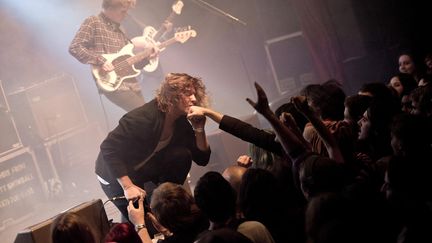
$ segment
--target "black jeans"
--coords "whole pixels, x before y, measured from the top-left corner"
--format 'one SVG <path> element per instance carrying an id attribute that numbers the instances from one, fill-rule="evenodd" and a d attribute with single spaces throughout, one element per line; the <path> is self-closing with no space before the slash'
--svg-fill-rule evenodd
<path id="1" fill-rule="evenodd" d="M 129 176 L 135 185 L 145 189 L 144 184 L 147 182 L 153 182 L 156 186 L 164 182 L 171 182 L 179 184 L 183 184 L 191 167 L 192 160 L 190 151 L 186 147 L 172 146 L 168 146 L 168 147 L 160 151 L 156 154 L 145 164 L 137 171 L 133 172 Z M 109 199 L 110 198 L 124 195 L 123 190 L 119 183 L 112 183 L 108 185 L 101 184 L 103 190 Z M 125 218 L 128 218 L 128 214 L 127 210 L 128 202 L 125 200 L 115 200 L 113 202 Z M 152 189 L 151 191 L 147 191 L 146 201 L 149 205 L 151 199 Z"/>
<path id="2" fill-rule="evenodd" d="M 119 90 L 121 91 L 116 91 L 108 93 L 104 93 L 105 97 L 113 103 L 115 104 L 127 112 L 132 110 L 145 104 L 145 101 L 143 96 L 141 92 L 135 91 L 131 91 L 125 90 L 127 91 Z"/>

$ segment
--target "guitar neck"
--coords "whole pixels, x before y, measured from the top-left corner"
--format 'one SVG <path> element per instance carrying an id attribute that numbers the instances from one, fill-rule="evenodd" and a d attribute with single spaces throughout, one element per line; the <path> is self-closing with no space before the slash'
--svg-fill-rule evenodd
<path id="1" fill-rule="evenodd" d="M 178 41 L 175 39 L 177 38 L 173 37 L 169 39 L 168 40 L 163 42 L 158 45 L 158 48 L 161 49 L 162 49 Z"/>
<path id="2" fill-rule="evenodd" d="M 155 40 L 159 40 L 160 39 L 162 35 L 165 31 L 166 30 L 163 24 L 162 24 L 157 31 L 153 39 Z M 174 18 L 177 14 L 173 11 L 172 11 L 169 16 L 168 16 L 164 22 L 169 21 L 167 22 L 172 22 Z"/>
<path id="3" fill-rule="evenodd" d="M 155 40 L 159 40 L 162 35 L 165 31 L 165 27 L 164 27 L 163 23 L 162 23 L 156 33 L 153 39 Z M 174 6 L 173 4 L 173 9 L 170 14 L 165 20 L 164 22 L 172 22 L 176 15 L 180 14 L 180 12 L 176 13 L 174 10 Z M 180 0 L 177 0 L 175 4 L 179 3 Z M 180 9 L 181 11 L 181 8 Z"/>
<path id="4" fill-rule="evenodd" d="M 143 51 L 138 53 L 135 55 L 128 58 L 127 61 L 129 65 L 133 65 L 138 62 L 148 57 L 152 53 L 152 49 L 147 49 Z"/>

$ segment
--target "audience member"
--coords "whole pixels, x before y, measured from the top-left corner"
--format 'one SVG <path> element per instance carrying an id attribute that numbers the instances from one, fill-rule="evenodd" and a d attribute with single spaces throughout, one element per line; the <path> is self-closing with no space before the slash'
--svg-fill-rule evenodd
<path id="1" fill-rule="evenodd" d="M 57 216 L 54 220 L 51 227 L 52 237 L 52 243 L 97 243 L 92 229 L 90 225 L 83 219 L 77 214 L 72 212 L 66 212 Z"/>
<path id="2" fill-rule="evenodd" d="M 391 87 L 396 91 L 399 98 L 401 98 L 410 94 L 412 90 L 419 86 L 418 85 L 416 81 L 412 75 L 407 73 L 398 73 L 391 78 L 388 84 L 390 88 Z"/>
<path id="3" fill-rule="evenodd" d="M 408 51 L 404 51 L 400 53 L 398 58 L 399 70 L 400 73 L 405 73 L 409 74 L 413 76 L 417 83 L 419 83 L 423 76 L 423 72 L 422 67 L 412 52 Z"/>
<path id="4" fill-rule="evenodd" d="M 382 189 L 386 197 L 390 204 L 397 222 L 401 225 L 397 239 L 397 242 L 405 243 L 416 242 L 432 242 L 432 236 L 431 232 L 432 224 L 432 187 L 431 189 L 432 181 L 430 158 L 419 158 L 415 159 L 399 156 L 393 156 L 389 161 L 384 183 Z"/>
<path id="5" fill-rule="evenodd" d="M 142 243 L 146 241 L 142 241 L 140 237 L 136 231 L 133 225 L 129 223 L 118 223 L 113 226 L 110 230 L 105 238 L 105 243 Z"/>
<path id="6" fill-rule="evenodd" d="M 225 228 L 236 230 L 246 236 L 254 243 L 273 243 L 274 241 L 272 236 L 265 226 L 261 222 L 246 221 L 245 219 L 236 217 L 236 206 L 237 196 L 235 191 L 228 182 L 224 179 L 220 173 L 211 171 L 204 174 L 198 181 L 194 191 L 195 199 L 197 204 L 200 208 L 208 217 L 210 221 L 210 230 Z"/>
<path id="7" fill-rule="evenodd" d="M 411 95 L 411 104 L 412 108 L 411 112 L 414 114 L 420 115 L 430 118 L 428 119 L 432 119 L 432 85 L 429 85 L 425 86 L 419 87 L 414 90 L 413 91 Z"/>
<path id="8" fill-rule="evenodd" d="M 193 243 L 198 235 L 209 228 L 209 223 L 208 219 L 201 211 L 196 204 L 193 197 L 180 185 L 173 183 L 167 182 L 161 184 L 155 189 L 152 197 L 150 206 L 157 222 L 171 232 L 172 234 L 165 235 L 165 239 L 159 242 L 162 243 L 178 242 L 187 243 Z"/>
<path id="9" fill-rule="evenodd" d="M 249 168 L 244 174 L 240 188 L 239 199 L 241 210 L 246 220 L 258 221 L 265 225 L 273 237 L 276 242 L 302 242 L 304 238 L 303 231 L 303 212 L 295 208 L 287 207 L 288 203 L 283 195 L 279 184 L 273 174 L 263 169 L 259 169 Z"/>
<path id="10" fill-rule="evenodd" d="M 359 129 L 358 121 L 362 118 L 364 113 L 367 109 L 369 106 L 372 99 L 370 96 L 354 94 L 355 95 L 348 96 L 345 100 L 344 120 L 349 123 L 350 123 L 352 128 L 353 128 L 353 134 L 358 134 L 360 127 Z"/>
<path id="11" fill-rule="evenodd" d="M 351 161 L 354 148 L 354 143 L 356 139 L 356 134 L 352 134 L 353 130 L 351 123 L 347 123 L 344 119 L 344 103 L 346 96 L 340 84 L 336 80 L 331 80 L 319 85 L 311 85 L 307 86 L 301 90 L 300 94 L 306 97 L 309 107 L 321 121 L 327 130 L 329 130 L 332 135 L 329 137 L 335 137 L 335 140 L 343 156 L 345 161 Z M 313 125 L 309 122 L 305 127 L 303 134 L 303 136 L 312 146 L 313 151 L 325 156 L 329 156 L 328 150 L 330 149 L 321 138 L 316 128 L 317 124 Z M 332 154 L 331 158 L 339 160 Z M 301 112 L 307 112 L 307 110 Z M 313 115 L 309 113 L 308 115 Z"/>

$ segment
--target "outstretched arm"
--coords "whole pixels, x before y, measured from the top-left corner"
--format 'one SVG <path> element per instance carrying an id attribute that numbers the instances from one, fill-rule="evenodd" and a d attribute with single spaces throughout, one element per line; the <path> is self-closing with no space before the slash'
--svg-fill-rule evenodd
<path id="1" fill-rule="evenodd" d="M 188 116 L 201 116 L 203 115 L 208 117 L 214 121 L 219 124 L 219 128 L 224 131 L 247 142 L 254 144 L 257 146 L 272 152 L 280 156 L 283 156 L 284 152 L 279 142 L 275 141 L 275 135 L 264 130 L 257 128 L 246 122 L 240 120 L 231 116 L 222 114 L 209 108 L 207 108 L 196 106 L 192 106 Z"/>
<path id="2" fill-rule="evenodd" d="M 216 111 L 212 110 L 208 108 L 196 106 L 192 106 L 189 111 L 188 118 L 191 117 L 202 116 L 206 116 L 213 120 L 214 121 L 219 124 L 221 121 L 224 115 Z"/>
<path id="3" fill-rule="evenodd" d="M 258 101 L 254 102 L 248 98 L 246 99 L 248 103 L 267 119 L 273 128 L 281 144 L 285 151 L 293 162 L 297 161 L 299 159 L 299 155 L 304 153 L 310 151 L 310 149 L 304 145 L 300 138 L 290 129 L 282 123 L 269 107 L 267 96 L 262 88 L 259 84 L 255 83 L 255 87 L 257 91 Z"/>
<path id="4" fill-rule="evenodd" d="M 331 158 L 340 163 L 344 163 L 344 159 L 341 152 L 336 140 L 324 124 L 316 115 L 310 108 L 307 102 L 306 97 L 302 96 L 296 96 L 291 98 L 291 100 L 295 106 L 297 110 L 303 114 L 311 123 L 314 127 L 318 133 L 318 134 L 324 143 L 330 158 Z"/>
<path id="5" fill-rule="evenodd" d="M 254 102 L 248 98 L 246 99 L 248 103 L 267 119 L 273 128 L 284 150 L 291 160 L 292 162 L 292 170 L 294 182 L 300 188 L 300 183 L 299 174 L 300 166 L 306 157 L 312 153 L 311 148 L 304 143 L 303 138 L 294 132 L 293 131 L 294 128 L 290 128 L 286 126 L 291 124 L 290 122 L 283 124 L 273 112 L 269 108 L 267 96 L 261 86 L 255 83 L 255 87 L 257 91 L 258 102 Z"/>

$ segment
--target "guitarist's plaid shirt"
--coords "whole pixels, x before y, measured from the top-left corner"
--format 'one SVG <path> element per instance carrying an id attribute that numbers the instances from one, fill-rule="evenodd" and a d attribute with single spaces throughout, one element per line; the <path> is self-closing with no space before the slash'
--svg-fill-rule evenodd
<path id="1" fill-rule="evenodd" d="M 119 24 L 112 21 L 100 13 L 99 15 L 86 18 L 77 32 L 69 48 L 69 53 L 82 63 L 94 65 L 103 65 L 106 60 L 101 55 L 103 54 L 116 53 L 122 49 L 126 44 L 130 43 L 130 41 L 121 29 Z M 117 90 L 128 90 L 139 91 L 140 89 L 139 83 L 134 79 L 127 79 Z"/>

